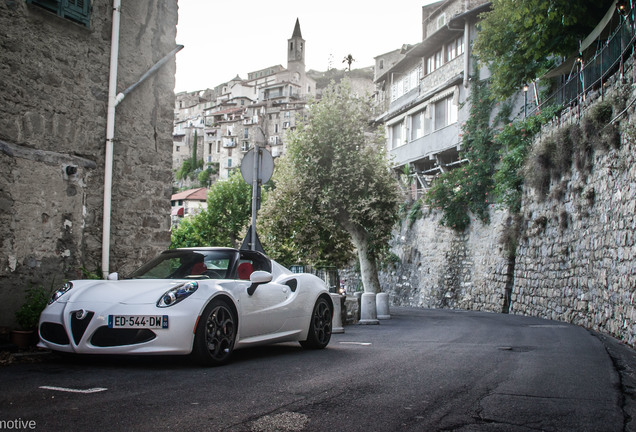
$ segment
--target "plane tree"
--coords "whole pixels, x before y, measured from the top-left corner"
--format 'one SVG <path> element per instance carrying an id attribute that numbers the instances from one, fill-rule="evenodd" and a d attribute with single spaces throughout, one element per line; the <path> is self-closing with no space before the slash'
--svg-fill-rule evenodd
<path id="1" fill-rule="evenodd" d="M 294 249 L 293 243 L 300 243 L 305 256 L 324 260 L 345 258 L 354 245 L 359 260 L 361 277 L 365 291 L 375 293 L 380 291 L 377 269 L 377 259 L 386 247 L 398 215 L 399 198 L 397 180 L 391 172 L 384 148 L 384 135 L 379 128 L 371 126 L 373 111 L 370 97 L 357 95 L 351 88 L 349 81 L 345 79 L 339 84 L 332 83 L 323 93 L 321 99 L 310 104 L 307 117 L 298 127 L 287 136 L 287 153 L 279 162 L 274 177 L 276 187 L 270 193 L 262 211 L 262 220 L 268 220 L 269 229 L 264 229 L 263 244 L 274 237 L 281 243 L 287 241 L 287 247 Z"/>

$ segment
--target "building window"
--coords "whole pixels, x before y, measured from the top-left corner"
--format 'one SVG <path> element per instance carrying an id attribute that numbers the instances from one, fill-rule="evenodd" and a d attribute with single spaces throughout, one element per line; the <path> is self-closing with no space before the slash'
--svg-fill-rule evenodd
<path id="1" fill-rule="evenodd" d="M 438 17 L 436 22 L 437 28 L 438 30 L 446 24 L 446 18 L 444 13 Z"/>
<path id="2" fill-rule="evenodd" d="M 391 134 L 391 149 L 395 148 L 401 145 L 402 145 L 402 133 L 403 123 L 401 122 L 393 125 L 392 125 L 390 130 Z"/>
<path id="3" fill-rule="evenodd" d="M 429 57 L 427 59 L 427 74 L 431 73 L 440 67 L 443 63 L 443 50 L 441 49 Z"/>
<path id="4" fill-rule="evenodd" d="M 244 138 L 247 139 L 249 138 L 249 128 L 244 128 Z"/>
<path id="5" fill-rule="evenodd" d="M 27 3 L 37 6 L 55 13 L 60 17 L 74 21 L 87 27 L 90 27 L 90 15 L 91 9 L 90 4 L 90 0 L 26 0 Z"/>
<path id="6" fill-rule="evenodd" d="M 450 61 L 457 57 L 462 55 L 464 51 L 464 47 L 463 36 L 461 36 L 453 41 L 447 45 L 446 55 L 447 61 Z"/>
<path id="7" fill-rule="evenodd" d="M 422 137 L 430 133 L 430 126 L 431 120 L 428 114 L 428 107 L 424 109 L 417 112 L 410 117 L 411 126 L 410 131 L 410 141 L 413 141 Z"/>
<path id="8" fill-rule="evenodd" d="M 439 101 L 435 105 L 435 131 L 449 125 L 457 122 L 457 117 L 458 109 L 457 105 L 453 103 L 453 95 Z"/>

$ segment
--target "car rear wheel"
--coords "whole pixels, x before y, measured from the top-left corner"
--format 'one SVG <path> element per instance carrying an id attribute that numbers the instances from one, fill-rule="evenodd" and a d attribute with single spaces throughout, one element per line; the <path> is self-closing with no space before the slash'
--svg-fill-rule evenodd
<path id="1" fill-rule="evenodd" d="M 228 362 L 233 350 L 236 337 L 237 327 L 237 320 L 234 313 L 225 301 L 221 300 L 212 300 L 205 308 L 199 320 L 196 330 L 192 356 L 199 363 L 204 365 L 215 366 L 221 365 Z"/>
<path id="2" fill-rule="evenodd" d="M 332 324 L 333 312 L 331 304 L 326 299 L 321 297 L 317 300 L 312 313 L 310 326 L 307 340 L 300 342 L 301 346 L 308 349 L 321 349 L 326 347 L 330 340 L 332 332 Z"/>

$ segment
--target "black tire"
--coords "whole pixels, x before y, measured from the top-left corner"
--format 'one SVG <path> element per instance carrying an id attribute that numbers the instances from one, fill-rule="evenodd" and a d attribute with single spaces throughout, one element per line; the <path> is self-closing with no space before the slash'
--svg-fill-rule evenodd
<path id="1" fill-rule="evenodd" d="M 192 354 L 193 359 L 200 364 L 208 366 L 217 366 L 225 364 L 229 361 L 233 351 L 237 333 L 237 319 L 232 309 L 225 301 L 218 299 L 213 299 L 205 308 L 200 318 L 195 332 L 195 336 Z"/>
<path id="2" fill-rule="evenodd" d="M 326 347 L 330 340 L 332 332 L 332 327 L 333 309 L 331 303 L 322 297 L 317 300 L 312 313 L 308 336 L 306 340 L 300 342 L 302 347 L 308 349 L 322 349 Z"/>

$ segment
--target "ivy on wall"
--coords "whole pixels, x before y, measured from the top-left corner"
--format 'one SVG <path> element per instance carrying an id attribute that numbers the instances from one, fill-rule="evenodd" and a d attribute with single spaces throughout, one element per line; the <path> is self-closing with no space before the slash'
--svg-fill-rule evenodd
<path id="1" fill-rule="evenodd" d="M 437 209 L 443 212 L 441 223 L 458 231 L 463 231 L 470 223 L 470 213 L 487 223 L 489 219 L 489 205 L 499 203 L 514 213 L 518 212 L 521 204 L 521 188 L 524 182 L 524 167 L 534 135 L 540 131 L 542 125 L 554 117 L 558 109 L 554 107 L 544 110 L 535 116 L 513 122 L 507 121 L 511 111 L 511 103 L 506 103 L 500 106 L 492 122 L 493 111 L 496 106 L 487 81 L 477 81 L 473 85 L 469 99 L 471 106 L 468 120 L 462 127 L 462 151 L 460 155 L 465 162 L 462 166 L 439 176 L 425 196 L 425 202 L 433 209 Z"/>

